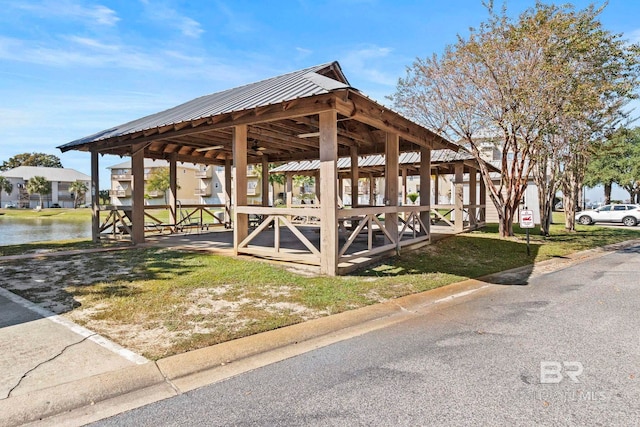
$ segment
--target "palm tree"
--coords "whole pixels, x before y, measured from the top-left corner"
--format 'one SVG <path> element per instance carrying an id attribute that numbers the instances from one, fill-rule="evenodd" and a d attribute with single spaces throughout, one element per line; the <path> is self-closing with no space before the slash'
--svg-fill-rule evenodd
<path id="1" fill-rule="evenodd" d="M 82 199 L 88 190 L 88 186 L 84 182 L 80 181 L 75 181 L 69 185 L 69 193 L 73 193 L 74 199 L 74 209 L 78 207 L 78 202 Z"/>
<path id="2" fill-rule="evenodd" d="M 2 191 L 6 192 L 8 196 L 9 195 L 10 195 L 13 190 L 13 185 L 6 177 L 2 176 L 0 176 L 0 207 L 2 206 L 1 199 Z"/>
<path id="3" fill-rule="evenodd" d="M 28 181 L 26 186 L 27 190 L 30 195 L 37 194 L 39 195 L 39 207 L 42 208 L 43 206 L 43 196 L 51 193 L 51 184 L 45 177 L 39 176 L 34 176 Z"/>

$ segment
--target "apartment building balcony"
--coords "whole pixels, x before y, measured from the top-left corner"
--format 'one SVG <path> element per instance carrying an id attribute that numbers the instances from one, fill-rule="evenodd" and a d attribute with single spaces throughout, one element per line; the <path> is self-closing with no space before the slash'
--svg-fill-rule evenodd
<path id="1" fill-rule="evenodd" d="M 213 169 L 212 167 L 208 167 L 208 168 L 203 170 L 199 170 L 195 172 L 195 177 L 203 179 L 207 178 L 211 178 L 213 175 Z"/>
<path id="2" fill-rule="evenodd" d="M 112 180 L 121 181 L 131 181 L 132 177 L 133 176 L 129 173 L 125 174 L 111 174 Z"/>
<path id="3" fill-rule="evenodd" d="M 205 197 L 211 196 L 211 189 L 209 188 L 198 188 L 200 189 L 195 189 L 195 191 L 194 193 L 196 196 Z"/>
<path id="4" fill-rule="evenodd" d="M 114 189 L 110 190 L 109 191 L 109 195 L 113 197 L 117 197 L 119 198 L 126 197 L 130 197 L 131 195 L 131 190 L 129 189 L 120 189 L 112 190 Z"/>

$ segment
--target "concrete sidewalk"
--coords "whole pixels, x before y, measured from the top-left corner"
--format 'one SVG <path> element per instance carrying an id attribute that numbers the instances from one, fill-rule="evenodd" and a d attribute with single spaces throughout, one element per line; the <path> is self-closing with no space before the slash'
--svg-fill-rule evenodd
<path id="1" fill-rule="evenodd" d="M 35 391 L 70 383 L 85 378 L 148 362 L 147 360 L 111 342 L 96 334 L 46 310 L 0 287 L 0 369 L 0 402 L 12 402 L 21 396 L 28 396 Z M 5 411 L 0 408 L 0 424 L 4 424 Z"/>
<path id="2" fill-rule="evenodd" d="M 443 306 L 460 304 L 473 295 L 488 292 L 503 284 L 524 284 L 531 277 L 557 270 L 640 243 L 636 240 L 599 249 L 587 251 L 504 272 L 477 280 L 469 280 L 429 291 L 244 338 L 170 357 L 154 362 L 150 362 L 58 316 L 52 314 L 0 288 L 0 367 L 3 373 L 0 383 L 0 426 L 26 425 L 81 425 L 150 403 L 167 398 L 327 345 L 394 324 Z"/>

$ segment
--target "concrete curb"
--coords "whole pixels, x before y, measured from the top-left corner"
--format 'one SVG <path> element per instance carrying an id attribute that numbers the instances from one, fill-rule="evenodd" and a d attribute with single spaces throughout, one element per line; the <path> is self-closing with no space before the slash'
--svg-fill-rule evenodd
<path id="1" fill-rule="evenodd" d="M 99 402 L 108 406 L 109 400 L 118 401 L 129 409 L 173 396 L 268 364 L 406 320 L 437 306 L 460 303 L 462 298 L 483 289 L 495 289 L 491 284 L 506 284 L 505 279 L 510 281 L 559 270 L 574 264 L 605 255 L 610 252 L 640 244 L 639 239 L 581 252 L 558 259 L 554 259 L 490 275 L 477 279 L 470 279 L 424 292 L 365 307 L 246 337 L 163 359 L 91 377 L 0 401 L 0 410 L 3 425 L 10 427 L 48 418 L 44 423 L 75 425 L 93 421 L 119 413 L 123 408 L 99 408 Z M 126 399 L 128 395 L 145 389 L 150 390 L 138 404 L 131 403 L 137 399 Z M 83 408 L 82 413 L 68 412 Z"/>
<path id="2" fill-rule="evenodd" d="M 0 400 L 0 414 L 2 414 L 2 423 L 6 426 L 16 426 L 55 415 L 67 411 L 89 405 L 123 394 L 158 384 L 165 381 L 164 377 L 160 373 L 153 362 L 142 365 L 136 365 L 113 372 L 109 372 L 68 383 L 9 398 L 4 400 Z"/>

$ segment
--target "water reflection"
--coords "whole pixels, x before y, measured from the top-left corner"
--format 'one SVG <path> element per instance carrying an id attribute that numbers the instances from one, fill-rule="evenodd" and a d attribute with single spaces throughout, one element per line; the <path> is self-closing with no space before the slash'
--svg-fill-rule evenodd
<path id="1" fill-rule="evenodd" d="M 0 245 L 8 245 L 44 241 L 54 241 L 81 238 L 91 238 L 91 221 L 82 222 L 74 221 L 64 221 L 47 218 L 31 218 L 27 219 L 13 218 L 6 218 L 0 215 Z"/>

